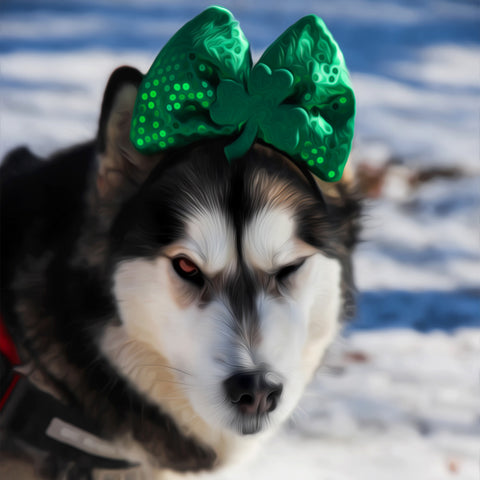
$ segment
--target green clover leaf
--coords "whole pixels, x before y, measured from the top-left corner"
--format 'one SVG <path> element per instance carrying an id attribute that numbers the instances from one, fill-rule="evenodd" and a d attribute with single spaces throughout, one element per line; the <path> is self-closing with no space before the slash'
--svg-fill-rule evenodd
<path id="1" fill-rule="evenodd" d="M 280 150 L 287 152 L 294 151 L 298 144 L 300 137 L 300 131 L 308 127 L 308 116 L 304 109 L 288 105 L 280 105 L 275 110 L 274 115 L 269 122 L 263 122 L 261 128 L 263 133 L 262 138 L 268 143 L 275 146 Z M 291 128 L 293 124 L 298 128 Z"/>
<path id="2" fill-rule="evenodd" d="M 278 69 L 273 71 L 265 64 L 259 63 L 254 66 L 248 80 L 248 87 L 250 95 L 261 95 L 263 100 L 275 104 L 279 104 L 292 93 L 291 88 L 293 84 L 293 76 L 288 70 L 282 69 Z"/>
<path id="3" fill-rule="evenodd" d="M 210 116 L 214 122 L 220 125 L 224 125 L 237 126 L 242 124 L 248 119 L 251 99 L 242 84 L 232 80 L 224 80 L 218 86 L 216 94 L 217 97 L 215 102 L 210 109 Z"/>

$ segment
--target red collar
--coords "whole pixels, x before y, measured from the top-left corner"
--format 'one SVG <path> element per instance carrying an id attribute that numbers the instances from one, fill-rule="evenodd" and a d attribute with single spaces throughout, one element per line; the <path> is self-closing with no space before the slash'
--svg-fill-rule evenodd
<path id="1" fill-rule="evenodd" d="M 3 363 L 7 362 L 11 365 L 4 366 L 3 370 L 7 370 L 2 372 L 5 377 L 0 379 L 1 383 L 0 396 L 0 411 L 1 411 L 14 389 L 20 377 L 19 373 L 13 372 L 13 367 L 20 364 L 20 359 L 17 350 L 13 341 L 7 330 L 2 316 L 0 314 L 0 353 L 3 358 Z"/>

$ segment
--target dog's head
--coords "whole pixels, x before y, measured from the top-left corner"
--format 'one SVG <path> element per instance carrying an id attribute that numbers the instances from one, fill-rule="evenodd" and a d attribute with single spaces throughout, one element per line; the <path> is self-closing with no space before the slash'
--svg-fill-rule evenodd
<path id="1" fill-rule="evenodd" d="M 97 181 L 99 196 L 112 202 L 116 195 L 122 200 L 112 220 L 111 276 L 113 293 L 118 310 L 119 325 L 107 327 L 102 348 L 119 370 L 139 389 L 184 424 L 199 422 L 216 431 L 229 431 L 240 435 L 257 433 L 285 419 L 291 413 L 335 333 L 343 310 L 349 278 L 348 257 L 352 243 L 351 206 L 337 196 L 335 201 L 323 194 L 311 175 L 282 154 L 265 145 L 255 144 L 246 155 L 229 163 L 223 154 L 224 140 L 207 141 L 154 158 L 141 156 L 128 142 L 128 121 L 135 95 L 136 74 L 126 68 L 113 76 L 108 88 L 100 128 L 100 166 Z M 109 181 L 106 172 L 113 172 L 115 181 Z"/>

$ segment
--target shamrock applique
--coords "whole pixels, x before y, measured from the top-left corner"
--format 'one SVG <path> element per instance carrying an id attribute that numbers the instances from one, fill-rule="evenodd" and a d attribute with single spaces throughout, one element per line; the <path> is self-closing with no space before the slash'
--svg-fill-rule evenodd
<path id="1" fill-rule="evenodd" d="M 281 103 L 293 93 L 294 76 L 287 70 L 282 69 L 271 70 L 266 64 L 258 63 L 252 70 L 246 85 L 228 79 L 221 82 L 218 87 L 216 102 L 210 107 L 210 116 L 216 124 L 228 126 L 240 126 L 243 130 L 239 138 L 224 150 L 228 159 L 238 158 L 246 153 L 257 137 L 263 138 L 266 142 L 274 145 L 281 150 L 288 151 L 294 150 L 299 140 L 299 130 L 308 124 L 308 116 L 302 108 Z"/>

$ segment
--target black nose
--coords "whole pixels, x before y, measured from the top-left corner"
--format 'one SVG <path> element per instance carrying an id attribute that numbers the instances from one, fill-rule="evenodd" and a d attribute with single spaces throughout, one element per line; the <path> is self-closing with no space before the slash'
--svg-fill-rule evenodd
<path id="1" fill-rule="evenodd" d="M 227 398 L 241 413 L 248 414 L 264 414 L 273 411 L 277 405 L 284 386 L 280 383 L 275 383 L 268 379 L 268 373 L 261 371 L 255 371 L 253 372 L 244 372 L 235 374 L 224 381 L 224 386 Z"/>

